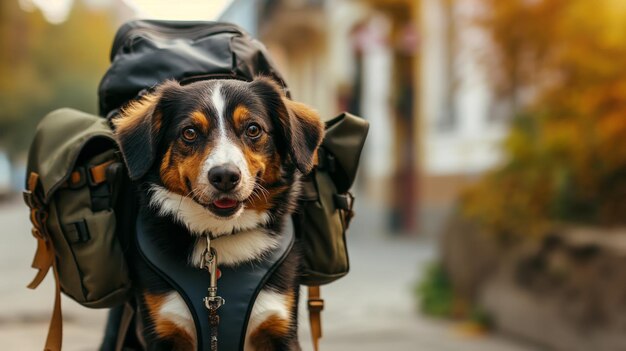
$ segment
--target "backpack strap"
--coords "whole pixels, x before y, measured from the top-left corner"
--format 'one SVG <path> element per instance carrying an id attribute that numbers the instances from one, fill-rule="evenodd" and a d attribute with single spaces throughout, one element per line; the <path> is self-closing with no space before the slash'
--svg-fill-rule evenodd
<path id="1" fill-rule="evenodd" d="M 62 329 L 61 290 L 59 276 L 55 254 L 56 253 L 53 242 L 46 228 L 46 222 L 48 218 L 48 214 L 47 207 L 43 200 L 42 191 L 39 174 L 35 172 L 31 172 L 28 177 L 27 182 L 27 189 L 23 192 L 24 201 L 30 209 L 30 219 L 33 227 L 32 234 L 37 239 L 37 249 L 31 266 L 39 271 L 28 286 L 29 289 L 36 289 L 45 278 L 50 269 L 52 268 L 55 284 L 55 294 L 54 305 L 44 350 L 47 351 L 60 351 L 62 346 Z M 97 185 L 107 181 L 107 169 L 113 162 L 112 160 L 94 166 L 89 169 L 89 182 Z M 64 186 L 78 185 L 86 180 L 81 178 L 81 173 L 74 171 Z"/>
<path id="2" fill-rule="evenodd" d="M 62 346 L 63 322 L 61 308 L 60 283 L 59 281 L 58 270 L 56 266 L 56 260 L 53 259 L 53 270 L 55 282 L 55 300 L 47 337 L 44 351 L 60 351 Z"/>
<path id="3" fill-rule="evenodd" d="M 119 351 L 130 350 L 124 348 L 124 343 L 126 339 L 127 335 L 136 312 L 134 308 L 127 302 L 123 307 L 119 322 L 119 327 L 117 333 L 117 337 L 115 347 L 115 351 Z"/>
<path id="4" fill-rule="evenodd" d="M 311 335 L 313 346 L 314 351 L 319 351 L 319 340 L 322 336 L 321 319 L 321 312 L 324 307 L 324 301 L 321 297 L 320 290 L 320 286 L 308 286 L 308 299 L 307 304 L 309 316 Z"/>
<path id="5" fill-rule="evenodd" d="M 55 283 L 55 300 L 44 351 L 60 351 L 62 346 L 62 319 L 60 290 L 60 284 L 53 243 L 48 234 L 45 225 L 48 215 L 43 202 L 38 194 L 39 175 L 35 172 L 31 172 L 27 182 L 27 189 L 24 193 L 24 199 L 31 211 L 30 218 L 33 226 L 32 233 L 37 240 L 37 250 L 32 265 L 33 268 L 38 269 L 38 273 L 27 288 L 34 289 L 38 287 L 45 277 L 52 267 Z"/>

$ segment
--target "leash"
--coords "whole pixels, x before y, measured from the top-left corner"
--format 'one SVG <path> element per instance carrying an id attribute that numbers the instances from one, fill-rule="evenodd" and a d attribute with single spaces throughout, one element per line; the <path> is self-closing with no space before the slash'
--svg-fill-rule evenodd
<path id="1" fill-rule="evenodd" d="M 217 281 L 219 277 L 217 266 L 218 262 L 218 258 L 216 249 L 210 246 L 210 234 L 205 235 L 207 245 L 202 256 L 201 267 L 206 269 L 209 273 L 210 281 L 208 289 L 208 295 L 203 300 L 207 309 L 209 310 L 210 342 L 210 351 L 218 351 L 218 338 L 219 316 L 217 312 L 220 307 L 225 304 L 225 300 L 220 296 L 217 295 Z"/>

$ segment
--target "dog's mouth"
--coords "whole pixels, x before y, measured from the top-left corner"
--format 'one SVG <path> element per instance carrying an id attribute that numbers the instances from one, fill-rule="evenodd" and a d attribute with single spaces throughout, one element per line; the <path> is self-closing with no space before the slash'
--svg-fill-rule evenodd
<path id="1" fill-rule="evenodd" d="M 232 216 L 237 213 L 244 203 L 232 198 L 225 197 L 214 201 L 209 204 L 204 206 L 207 208 L 214 214 L 220 217 L 228 218 Z"/>

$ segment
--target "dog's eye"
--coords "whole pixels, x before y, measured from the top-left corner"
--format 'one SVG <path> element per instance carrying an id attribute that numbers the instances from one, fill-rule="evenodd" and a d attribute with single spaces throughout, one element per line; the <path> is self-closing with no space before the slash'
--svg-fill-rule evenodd
<path id="1" fill-rule="evenodd" d="M 259 125 L 255 123 L 250 123 L 252 124 L 249 124 L 246 130 L 246 135 L 250 138 L 254 139 L 258 138 L 261 134 L 262 130 L 260 126 Z"/>
<path id="2" fill-rule="evenodd" d="M 197 137 L 197 133 L 195 129 L 190 127 L 183 129 L 182 134 L 183 139 L 186 141 L 190 142 L 195 141 L 195 140 Z"/>

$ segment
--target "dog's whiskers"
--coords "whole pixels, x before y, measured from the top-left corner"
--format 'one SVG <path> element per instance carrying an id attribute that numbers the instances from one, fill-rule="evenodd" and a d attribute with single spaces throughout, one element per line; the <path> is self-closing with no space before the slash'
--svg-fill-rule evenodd
<path id="1" fill-rule="evenodd" d="M 257 189 L 260 193 L 261 196 L 262 194 L 264 198 L 266 202 L 267 202 L 270 195 L 271 195 L 270 193 L 262 184 L 258 183 L 255 188 L 254 190 L 256 193 Z M 259 196 L 259 200 L 261 200 L 260 198 Z"/>
<path id="2" fill-rule="evenodd" d="M 190 192 L 183 196 L 181 198 L 178 205 L 176 212 L 178 213 L 180 210 L 180 208 L 184 199 L 188 197 L 193 193 L 193 188 Z"/>

